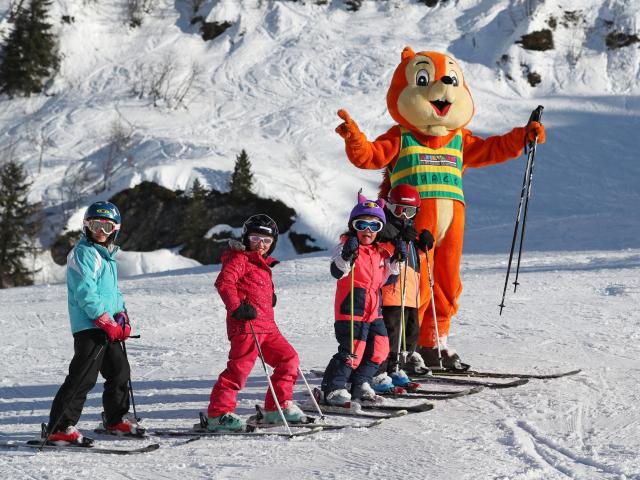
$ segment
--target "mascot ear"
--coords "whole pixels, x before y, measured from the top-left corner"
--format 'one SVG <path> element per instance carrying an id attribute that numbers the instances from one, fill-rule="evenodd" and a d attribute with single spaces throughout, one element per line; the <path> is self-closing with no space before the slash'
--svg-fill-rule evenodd
<path id="1" fill-rule="evenodd" d="M 376 200 L 376 204 L 381 208 L 384 208 L 386 203 L 384 199 L 382 198 L 380 198 Z"/>
<path id="2" fill-rule="evenodd" d="M 401 56 L 401 61 L 403 61 L 408 58 L 411 58 L 415 56 L 415 52 L 413 51 L 411 47 L 407 46 L 403 49 Z"/>
<path id="3" fill-rule="evenodd" d="M 362 191 L 362 189 L 360 189 L 357 196 L 358 198 L 358 204 L 362 204 L 362 203 L 367 201 L 367 198 L 361 193 Z"/>

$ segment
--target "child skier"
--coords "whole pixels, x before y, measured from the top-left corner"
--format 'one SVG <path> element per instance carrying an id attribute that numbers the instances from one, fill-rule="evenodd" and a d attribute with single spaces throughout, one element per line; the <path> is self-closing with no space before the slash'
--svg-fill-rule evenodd
<path id="1" fill-rule="evenodd" d="M 422 230 L 419 236 L 413 224 L 413 219 L 419 211 L 420 197 L 418 190 L 411 185 L 401 184 L 390 190 L 384 207 L 387 223 L 379 235 L 380 242 L 401 243 L 408 245 L 406 262 L 400 265 L 399 274 L 395 282 L 382 287 L 383 319 L 388 332 L 391 352 L 381 365 L 376 376 L 373 380 L 372 386 L 376 392 L 383 393 L 393 390 L 394 386 L 407 387 L 411 383 L 405 370 L 412 374 L 423 374 L 429 371 L 420 355 L 416 350 L 420 326 L 418 317 L 420 274 L 420 262 L 424 257 L 426 252 L 432 248 L 434 240 L 432 234 L 427 230 Z M 404 348 L 409 354 L 405 361 L 397 354 Z M 402 309 L 404 305 L 404 325 L 402 325 Z M 402 365 L 397 365 L 399 359 Z"/>
<path id="2" fill-rule="evenodd" d="M 119 249 L 114 243 L 121 227 L 121 216 L 116 206 L 108 202 L 97 202 L 88 207 L 84 215 L 82 237 L 67 256 L 67 288 L 69 313 L 74 342 L 74 355 L 69 366 L 69 373 L 53 400 L 48 424 L 44 433 L 48 442 L 58 445 L 75 444 L 91 445 L 92 440 L 85 438 L 75 426 L 80 417 L 88 392 L 95 386 L 99 371 L 105 379 L 103 398 L 105 430 L 117 434 L 140 434 L 136 421 L 128 415 L 130 367 L 121 343 L 129 337 L 131 329 L 123 298 L 117 284 L 117 267 L 114 257 Z"/>
<path id="3" fill-rule="evenodd" d="M 371 387 L 370 383 L 381 362 L 387 358 L 389 351 L 389 343 L 380 305 L 380 289 L 390 276 L 398 273 L 397 262 L 392 261 L 392 253 L 377 242 L 377 233 L 381 231 L 386 221 L 383 209 L 384 200 L 370 201 L 359 193 L 358 203 L 352 210 L 349 217 L 348 232 L 343 236 L 332 257 L 331 274 L 338 280 L 335 301 L 335 334 L 339 344 L 337 353 L 333 356 L 326 369 L 322 383 L 324 402 L 330 405 L 345 406 L 351 399 L 376 402 L 380 400 Z M 399 243 L 393 254 L 394 258 L 403 258 L 406 254 L 403 243 Z M 346 388 L 348 382 L 352 382 L 351 393 Z"/>
<path id="4" fill-rule="evenodd" d="M 274 320 L 274 307 L 276 303 L 271 268 L 279 262 L 269 256 L 275 248 L 278 237 L 278 226 L 267 214 L 252 215 L 244 223 L 242 233 L 242 243 L 235 241 L 230 242 L 230 249 L 223 254 L 221 271 L 216 280 L 215 285 L 226 307 L 227 313 L 227 331 L 231 346 L 227 367 L 220 375 L 211 393 L 208 414 L 207 429 L 213 431 L 227 430 L 232 432 L 244 428 L 239 416 L 234 414 L 237 394 L 244 386 L 258 355 L 256 341 L 260 344 L 265 362 L 275 368 L 271 380 L 278 399 L 274 399 L 270 390 L 266 392 L 264 421 L 268 423 L 281 423 L 276 400 L 279 404 L 288 423 L 304 422 L 305 415 L 292 400 L 293 388 L 297 378 L 299 362 L 297 353 L 280 332 Z"/>

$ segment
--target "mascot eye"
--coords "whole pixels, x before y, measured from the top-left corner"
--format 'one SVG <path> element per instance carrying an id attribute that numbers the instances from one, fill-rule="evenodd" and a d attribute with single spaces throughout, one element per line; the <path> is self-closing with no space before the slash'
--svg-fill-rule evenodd
<path id="1" fill-rule="evenodd" d="M 459 81 L 457 75 L 454 71 L 450 71 L 449 75 L 450 77 L 453 81 L 452 85 L 456 87 L 459 85 Z"/>
<path id="2" fill-rule="evenodd" d="M 416 75 L 416 85 L 419 86 L 427 86 L 429 83 L 429 74 L 426 70 L 422 69 L 422 70 L 418 71 Z"/>

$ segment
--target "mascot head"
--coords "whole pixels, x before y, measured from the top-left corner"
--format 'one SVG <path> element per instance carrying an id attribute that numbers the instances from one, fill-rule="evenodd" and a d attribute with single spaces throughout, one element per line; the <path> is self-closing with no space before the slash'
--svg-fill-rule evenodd
<path id="1" fill-rule="evenodd" d="M 425 51 L 416 53 L 409 47 L 405 47 L 401 56 L 401 61 L 394 73 L 387 95 L 388 110 L 395 121 L 410 130 L 419 132 L 424 135 L 445 136 L 452 131 L 465 126 L 470 122 L 474 113 L 473 99 L 464 79 L 462 71 L 456 60 L 449 56 L 441 53 Z"/>

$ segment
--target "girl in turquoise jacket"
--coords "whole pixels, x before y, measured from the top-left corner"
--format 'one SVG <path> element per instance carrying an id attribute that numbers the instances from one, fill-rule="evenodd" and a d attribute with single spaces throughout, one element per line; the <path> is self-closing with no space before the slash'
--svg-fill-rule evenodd
<path id="1" fill-rule="evenodd" d="M 142 431 L 134 418 L 128 416 L 130 368 L 123 343 L 129 336 L 131 330 L 122 295 L 117 285 L 117 266 L 114 258 L 119 248 L 114 243 L 120 229 L 121 217 L 116 206 L 108 202 L 95 202 L 85 212 L 83 223 L 83 235 L 67 257 L 67 282 L 68 304 L 72 334 L 74 338 L 74 355 L 69 366 L 69 373 L 56 395 L 52 405 L 49 422 L 44 433 L 48 442 L 59 445 L 75 443 L 85 445 L 91 444 L 92 440 L 84 437 L 76 427 L 89 391 L 95 386 L 99 372 L 105 379 L 103 398 L 103 423 L 107 432 L 122 435 L 140 435 Z"/>

